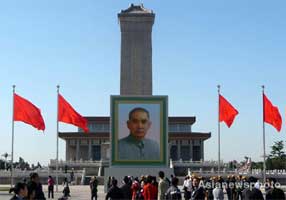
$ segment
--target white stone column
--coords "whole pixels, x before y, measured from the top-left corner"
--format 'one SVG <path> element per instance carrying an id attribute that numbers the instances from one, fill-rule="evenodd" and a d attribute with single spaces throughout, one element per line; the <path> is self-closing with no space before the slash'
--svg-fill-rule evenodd
<path id="1" fill-rule="evenodd" d="M 201 156 L 201 160 L 204 161 L 204 143 L 202 139 L 200 141 L 200 146 Z"/>
<path id="2" fill-rule="evenodd" d="M 193 160 L 193 141 L 191 138 L 190 142 L 189 146 L 190 144 L 190 160 L 194 161 Z"/>
<path id="3" fill-rule="evenodd" d="M 171 158 L 171 148 L 172 142 L 171 141 L 167 143 L 168 147 L 167 146 L 168 151 L 167 153 L 168 163 Z"/>
<path id="4" fill-rule="evenodd" d="M 181 158 L 181 141 L 179 140 L 177 140 L 178 144 L 177 145 L 177 153 L 178 157 L 177 155 L 179 161 Z"/>
<path id="5" fill-rule="evenodd" d="M 88 159 L 91 160 L 92 160 L 92 140 L 90 140 L 92 139 L 88 140 Z"/>
<path id="6" fill-rule="evenodd" d="M 69 161 L 70 159 L 70 154 L 69 149 L 70 149 L 69 145 L 69 141 L 67 138 L 66 143 L 66 161 Z"/>
<path id="7" fill-rule="evenodd" d="M 80 140 L 78 139 L 76 139 L 76 161 L 79 161 L 79 157 L 80 155 L 79 156 L 80 150 L 80 143 L 79 145 Z"/>

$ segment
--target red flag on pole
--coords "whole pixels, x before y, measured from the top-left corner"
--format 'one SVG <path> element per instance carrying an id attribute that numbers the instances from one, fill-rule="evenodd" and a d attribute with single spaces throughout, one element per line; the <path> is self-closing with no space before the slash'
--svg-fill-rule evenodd
<path id="1" fill-rule="evenodd" d="M 13 120 L 16 121 L 21 121 L 30 125 L 31 125 L 39 130 L 45 130 L 45 124 L 41 114 L 40 109 L 27 100 L 14 93 L 14 116 Z"/>
<path id="2" fill-rule="evenodd" d="M 274 127 L 275 127 L 278 132 L 280 132 L 282 123 L 282 119 L 280 114 L 279 111 L 278 107 L 272 105 L 271 101 L 269 100 L 265 94 L 263 94 L 263 112 L 264 116 L 263 117 L 265 122 L 272 125 Z"/>
<path id="3" fill-rule="evenodd" d="M 238 113 L 238 112 L 225 98 L 221 95 L 219 95 L 219 120 L 220 122 L 224 121 L 229 128 L 232 124 L 234 120 L 234 119 Z"/>
<path id="4" fill-rule="evenodd" d="M 88 124 L 87 119 L 83 117 L 78 113 L 77 113 L 71 105 L 59 94 L 58 97 L 58 103 L 59 107 L 58 114 L 58 120 L 65 123 L 72 124 L 83 129 L 85 131 L 83 132 L 88 132 Z"/>

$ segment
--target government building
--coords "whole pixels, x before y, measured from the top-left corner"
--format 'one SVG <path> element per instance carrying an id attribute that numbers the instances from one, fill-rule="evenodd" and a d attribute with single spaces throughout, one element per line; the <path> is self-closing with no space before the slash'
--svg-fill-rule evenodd
<path id="1" fill-rule="evenodd" d="M 66 141 L 66 161 L 89 161 L 110 160 L 110 117 L 87 117 L 89 125 L 88 124 L 90 132 L 88 134 L 79 129 L 78 132 L 60 132 L 58 136 Z M 195 123 L 196 119 L 195 117 L 168 117 L 168 126 L 169 134 L 168 132 L 169 139 L 168 143 L 169 149 L 169 158 L 175 161 L 179 160 L 186 161 L 204 161 L 204 141 L 210 137 L 212 133 L 192 132 L 192 125 Z"/>

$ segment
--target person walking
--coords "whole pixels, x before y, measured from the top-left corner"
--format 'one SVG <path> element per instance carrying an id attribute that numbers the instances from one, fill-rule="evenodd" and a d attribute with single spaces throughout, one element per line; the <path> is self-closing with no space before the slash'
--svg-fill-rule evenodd
<path id="1" fill-rule="evenodd" d="M 117 184 L 117 180 L 115 179 L 112 180 L 112 185 L 110 189 L 109 190 L 106 195 L 105 200 L 123 200 L 124 198 L 123 194 L 120 188 L 118 188 Z"/>
<path id="2" fill-rule="evenodd" d="M 91 196 L 91 200 L 95 199 L 96 200 L 97 200 L 97 196 L 98 188 L 97 190 L 98 182 L 98 181 L 94 175 L 91 179 L 90 184 Z"/>
<path id="3" fill-rule="evenodd" d="M 38 174 L 39 173 L 31 173 L 30 176 L 30 180 L 27 185 L 28 185 L 28 189 L 31 188 L 35 187 L 36 188 L 35 193 L 35 199 L 47 200 L 46 199 L 42 188 L 42 184 L 40 182 L 40 178 Z"/>
<path id="4" fill-rule="evenodd" d="M 131 184 L 129 183 L 132 183 L 130 179 L 126 176 L 123 178 L 123 183 L 124 183 L 122 187 L 120 188 L 124 196 L 124 199 L 126 200 L 130 200 L 132 199 L 132 195 Z"/>
<path id="5" fill-rule="evenodd" d="M 22 200 L 26 198 L 28 194 L 28 192 L 27 185 L 25 183 L 19 182 L 14 186 L 16 187 L 11 188 L 9 192 L 9 193 L 14 192 L 14 196 L 9 200 Z"/>
<path id="6" fill-rule="evenodd" d="M 205 193 L 204 188 L 200 186 L 200 178 L 196 177 L 194 177 L 192 181 L 193 189 L 191 196 L 191 200 L 198 200 L 205 199 Z"/>
<path id="7" fill-rule="evenodd" d="M 63 184 L 64 187 L 63 192 L 63 197 L 66 198 L 70 197 L 71 195 L 70 194 L 70 190 L 67 178 L 65 178 Z"/>
<path id="8" fill-rule="evenodd" d="M 165 200 L 165 194 L 168 189 L 169 185 L 170 184 L 166 181 L 164 172 L 163 171 L 159 171 L 158 176 L 159 176 L 158 191 L 158 200 Z"/>
<path id="9" fill-rule="evenodd" d="M 285 195 L 282 189 L 276 187 L 275 185 L 277 182 L 275 178 L 272 178 L 268 181 L 270 181 L 270 186 L 271 186 L 266 193 L 266 200 L 273 200 L 286 199 Z"/>
<path id="10" fill-rule="evenodd" d="M 54 196 L 54 181 L 52 177 L 50 175 L 48 178 L 48 197 L 49 199 L 51 197 L 53 200 Z"/>
<path id="11" fill-rule="evenodd" d="M 166 192 L 166 199 L 169 200 L 180 200 L 182 199 L 181 195 L 181 191 L 179 190 L 178 185 L 179 179 L 177 177 L 173 177 L 171 181 L 171 185 Z"/>

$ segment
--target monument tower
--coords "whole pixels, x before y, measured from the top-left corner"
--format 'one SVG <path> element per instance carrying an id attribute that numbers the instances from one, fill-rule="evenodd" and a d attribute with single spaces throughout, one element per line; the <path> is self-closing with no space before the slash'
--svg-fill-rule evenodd
<path id="1" fill-rule="evenodd" d="M 120 91 L 120 95 L 152 95 L 152 28 L 154 21 L 155 15 L 152 10 L 148 10 L 141 5 L 135 5 L 131 4 L 129 8 L 120 12 L 118 16 L 120 22 L 121 36 L 121 58 Z"/>

